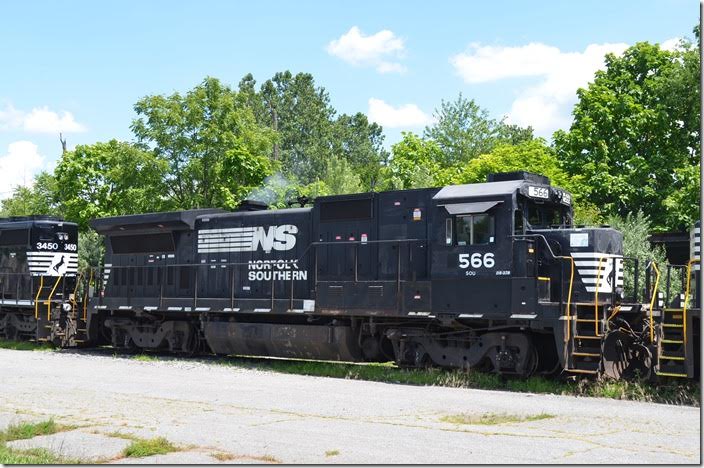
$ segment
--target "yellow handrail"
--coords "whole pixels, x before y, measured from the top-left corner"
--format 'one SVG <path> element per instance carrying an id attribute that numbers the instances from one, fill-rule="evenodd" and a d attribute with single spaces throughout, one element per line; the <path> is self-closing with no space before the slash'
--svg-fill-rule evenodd
<path id="1" fill-rule="evenodd" d="M 92 268 L 91 267 L 89 278 L 84 296 L 83 305 L 83 320 L 86 321 L 87 317 L 87 304 L 90 286 L 91 283 L 93 278 L 93 274 L 94 272 Z"/>
<path id="2" fill-rule="evenodd" d="M 651 264 L 654 268 L 656 273 L 656 279 L 650 303 L 649 320 L 650 335 L 651 343 L 654 342 L 654 331 L 653 312 L 655 299 L 657 296 L 660 273 L 655 261 L 651 261 Z"/>
<path id="3" fill-rule="evenodd" d="M 39 314 L 39 298 L 43 287 L 43 283 L 44 277 L 42 274 L 40 277 L 40 284 L 35 297 L 35 320 L 38 320 Z"/>
<path id="4" fill-rule="evenodd" d="M 45 303 L 47 304 L 47 320 L 51 321 L 51 299 L 59 283 L 62 278 L 62 274 L 58 276 L 56 281 Z"/>
<path id="5" fill-rule="evenodd" d="M 76 295 L 78 287 L 83 276 L 83 275 L 82 271 L 78 276 L 76 280 L 76 283 L 71 297 L 70 300 L 73 306 L 73 312 L 74 314 L 73 316 L 75 319 L 76 315 L 76 310 L 77 306 Z"/>
<path id="6" fill-rule="evenodd" d="M 574 260 L 572 257 L 564 256 L 560 256 L 555 258 L 557 258 L 569 260 L 571 264 L 570 281 L 568 291 L 568 297 L 566 307 L 566 314 L 567 332 L 566 341 L 569 341 L 570 337 L 571 329 L 571 320 L 570 311 L 572 291 L 573 286 L 574 272 Z"/>
<path id="7" fill-rule="evenodd" d="M 613 317 L 617 315 L 620 311 L 621 307 L 621 305 L 616 305 L 618 306 L 615 306 L 613 311 L 611 315 L 607 318 L 607 322 L 610 322 Z"/>
<path id="8" fill-rule="evenodd" d="M 599 330 L 598 311 L 599 307 L 598 300 L 598 295 L 600 279 L 601 269 L 602 263 L 605 257 L 601 256 L 599 260 L 597 272 L 595 287 L 595 301 L 594 305 L 595 309 L 595 315 L 594 319 L 595 325 L 595 336 L 600 337 Z"/>
<path id="9" fill-rule="evenodd" d="M 683 310 L 683 339 L 685 346 L 685 356 L 686 358 L 687 330 L 687 305 L 689 297 L 691 280 L 691 268 L 692 264 L 700 262 L 700 259 L 695 258 L 688 260 L 687 269 L 687 279 Z"/>

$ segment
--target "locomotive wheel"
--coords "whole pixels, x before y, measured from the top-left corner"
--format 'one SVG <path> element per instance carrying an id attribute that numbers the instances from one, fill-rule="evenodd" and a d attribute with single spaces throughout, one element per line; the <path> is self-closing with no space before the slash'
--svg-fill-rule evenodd
<path id="1" fill-rule="evenodd" d="M 603 341 L 602 348 L 602 368 L 604 376 L 615 379 L 649 379 L 652 369 L 652 355 L 649 349 L 641 343 L 637 342 L 633 336 L 625 333 L 620 330 L 613 330 L 607 334 Z"/>

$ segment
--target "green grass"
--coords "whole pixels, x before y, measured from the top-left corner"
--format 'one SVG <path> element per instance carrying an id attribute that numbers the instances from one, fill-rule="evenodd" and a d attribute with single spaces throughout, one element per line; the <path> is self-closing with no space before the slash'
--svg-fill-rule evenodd
<path id="1" fill-rule="evenodd" d="M 9 426 L 5 431 L 0 432 L 0 464 L 77 464 L 81 462 L 80 460 L 70 460 L 56 455 L 44 449 L 37 449 L 21 450 L 8 447 L 5 443 L 16 440 L 29 439 L 37 436 L 53 434 L 59 432 L 73 429 L 73 426 L 58 425 L 52 419 L 36 423 L 24 423 Z"/>
<path id="2" fill-rule="evenodd" d="M 456 424 L 481 425 L 497 425 L 501 424 L 527 422 L 554 418 L 554 415 L 543 413 L 525 416 L 521 415 L 514 415 L 502 413 L 488 413 L 484 414 L 478 415 L 463 414 L 447 415 L 440 418 L 441 421 Z"/>
<path id="3" fill-rule="evenodd" d="M 152 355 L 146 354 L 140 354 L 133 356 L 132 359 L 139 361 L 147 362 L 151 362 L 158 361 L 158 357 Z"/>
<path id="4" fill-rule="evenodd" d="M 134 440 L 129 446 L 124 449 L 123 454 L 124 457 L 131 457 L 135 458 L 161 454 L 165 454 L 170 452 L 179 451 L 180 449 L 163 437 L 158 437 L 151 439 L 142 439 Z"/>
<path id="5" fill-rule="evenodd" d="M 15 341 L 13 340 L 0 339 L 0 348 L 6 349 L 19 350 L 47 351 L 55 350 L 55 348 L 52 343 L 46 342 Z"/>
<path id="6" fill-rule="evenodd" d="M 41 465 L 54 464 L 77 464 L 81 461 L 73 460 L 69 460 L 55 455 L 44 449 L 18 450 L 10 448 L 0 443 L 0 464 L 6 465 L 23 464 Z"/>
<path id="7" fill-rule="evenodd" d="M 0 433 L 0 443 L 4 443 L 15 440 L 30 439 L 37 436 L 54 434 L 60 432 L 71 430 L 75 428 L 75 426 L 56 424 L 52 419 L 36 423 L 24 423 L 11 425 L 5 430 Z"/>
<path id="8" fill-rule="evenodd" d="M 287 360 L 263 358 L 229 357 L 213 361 L 219 364 L 237 367 L 252 368 L 290 374 L 306 375 L 413 385 L 467 388 L 548 394 L 583 396 L 684 405 L 699 407 L 701 399 L 701 388 L 699 382 L 685 380 L 669 381 L 657 384 L 634 381 L 618 381 L 583 378 L 574 380 L 557 377 L 534 376 L 526 379 L 505 377 L 494 374 L 475 371 L 432 369 L 399 369 L 391 363 L 377 363 L 361 364 L 320 361 Z"/>

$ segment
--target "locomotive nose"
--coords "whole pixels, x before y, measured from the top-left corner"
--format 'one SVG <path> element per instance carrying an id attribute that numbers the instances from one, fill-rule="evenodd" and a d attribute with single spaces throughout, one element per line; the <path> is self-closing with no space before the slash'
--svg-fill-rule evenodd
<path id="1" fill-rule="evenodd" d="M 531 231 L 540 235 L 546 239 L 549 249 L 544 248 L 541 257 L 542 268 L 551 270 L 543 273 L 555 277 L 559 281 L 560 275 L 557 267 L 559 263 L 550 258 L 554 255 L 570 258 L 574 264 L 573 292 L 576 300 L 588 302 L 594 300 L 594 295 L 612 294 L 623 295 L 623 237 L 621 233 L 609 227 L 592 228 L 547 229 Z"/>

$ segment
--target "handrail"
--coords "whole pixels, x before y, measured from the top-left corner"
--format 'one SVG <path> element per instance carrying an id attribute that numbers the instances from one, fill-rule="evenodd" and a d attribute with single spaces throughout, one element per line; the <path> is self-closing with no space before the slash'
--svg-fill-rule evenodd
<path id="1" fill-rule="evenodd" d="M 47 320 L 51 320 L 51 299 L 57 287 L 63 276 L 64 275 L 59 275 L 52 289 L 49 294 L 45 303 L 47 304 Z"/>
<path id="2" fill-rule="evenodd" d="M 620 311 L 621 307 L 621 305 L 616 305 L 618 306 L 615 306 L 613 311 L 611 315 L 607 318 L 607 322 L 610 322 L 612 318 L 616 316 Z"/>
<path id="3" fill-rule="evenodd" d="M 74 317 L 75 319 L 77 314 L 76 309 L 78 305 L 78 304 L 76 300 L 76 295 L 78 288 L 78 287 L 83 276 L 83 272 L 82 272 L 78 274 L 73 292 L 70 298 L 69 299 L 73 306 Z"/>
<path id="4" fill-rule="evenodd" d="M 41 292 L 43 288 L 43 283 L 44 277 L 42 274 L 40 277 L 40 284 L 35 297 L 35 320 L 38 320 L 39 316 L 39 308 L 38 310 L 39 303 L 39 299 Z"/>
<path id="5" fill-rule="evenodd" d="M 87 307 L 90 285 L 92 281 L 94 271 L 91 267 L 89 277 L 84 296 L 83 305 L 83 320 L 86 321 L 87 319 Z"/>
<path id="6" fill-rule="evenodd" d="M 570 280 L 568 291 L 568 297 L 566 307 L 567 337 L 567 341 L 569 341 L 571 334 L 571 320 L 570 311 L 572 291 L 573 286 L 574 272 L 574 259 L 571 257 L 564 256 L 554 257 L 557 258 L 569 260 L 571 265 Z"/>
<path id="7" fill-rule="evenodd" d="M 600 256 L 597 271 L 596 281 L 595 286 L 595 295 L 594 308 L 595 314 L 594 318 L 595 328 L 595 336 L 600 337 L 599 328 L 598 310 L 599 310 L 598 294 L 601 277 L 600 278 L 602 263 L 605 257 L 606 256 Z"/>
<path id="8" fill-rule="evenodd" d="M 660 272 L 655 261 L 651 261 L 650 266 L 652 265 L 655 270 L 656 274 L 656 278 L 654 287 L 652 292 L 650 306 L 649 315 L 649 319 L 650 337 L 651 343 L 654 342 L 654 329 L 653 312 L 655 300 L 657 296 L 658 292 L 658 287 L 660 275 Z"/>
<path id="9" fill-rule="evenodd" d="M 688 261 L 687 266 L 687 278 L 685 294 L 683 309 L 683 339 L 685 346 L 685 356 L 686 358 L 687 330 L 687 305 L 689 297 L 691 280 L 691 268 L 692 264 L 700 262 L 700 259 L 696 258 L 693 258 Z"/>

